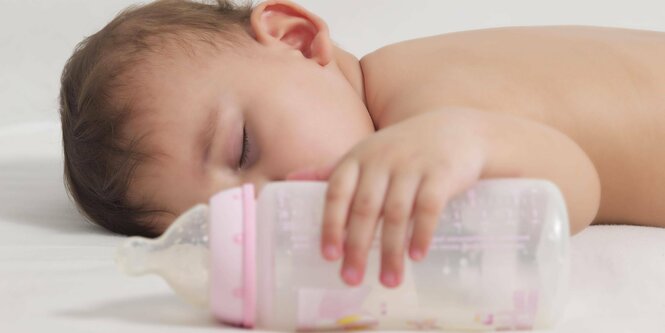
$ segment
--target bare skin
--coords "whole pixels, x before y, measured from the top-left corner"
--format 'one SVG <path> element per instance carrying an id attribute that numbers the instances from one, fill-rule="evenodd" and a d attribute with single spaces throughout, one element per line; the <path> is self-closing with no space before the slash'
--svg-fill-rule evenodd
<path id="1" fill-rule="evenodd" d="M 665 33 L 614 28 L 573 26 L 499 28 L 455 33 L 403 42 L 380 49 L 362 59 L 368 92 L 370 109 L 377 115 L 379 127 L 388 126 L 424 109 L 458 106 L 473 107 L 525 117 L 552 126 L 574 140 L 591 159 L 600 177 L 602 190 L 600 208 L 593 223 L 621 223 L 665 227 L 665 173 L 663 169 L 665 160 L 665 86 Z M 419 59 L 412 63 L 404 59 Z"/>
<path id="2" fill-rule="evenodd" d="M 270 0 L 255 7 L 251 19 L 253 46 L 247 50 L 255 57 L 239 57 L 228 54 L 200 55 L 197 63 L 176 54 L 145 76 L 143 102 L 155 111 L 142 116 L 128 132 L 154 131 L 148 145 L 166 157 L 140 168 L 132 189 L 134 200 L 149 198 L 168 208 L 172 216 L 160 216 L 158 221 L 163 229 L 180 213 L 218 191 L 247 182 L 255 183 L 258 192 L 267 181 L 290 179 L 320 179 L 329 181 L 321 240 L 322 255 L 329 260 L 343 259 L 340 275 L 350 285 L 362 282 L 368 250 L 379 217 L 385 217 L 382 239 L 381 283 L 390 288 L 400 284 L 406 251 L 414 261 L 425 258 L 436 219 L 448 199 L 484 177 L 533 177 L 550 179 L 560 187 L 568 204 L 572 235 L 593 223 L 624 223 L 665 227 L 665 208 L 658 203 L 665 198 L 665 174 L 661 171 L 665 155 L 659 144 L 665 137 L 665 34 L 657 32 L 589 27 L 524 27 L 488 29 L 447 34 L 392 44 L 358 59 L 332 44 L 324 21 L 288 0 Z M 218 129 L 209 141 L 200 140 L 202 124 L 211 123 L 208 112 L 220 108 Z M 239 168 L 242 126 L 246 124 L 253 149 L 246 164 Z M 415 232 L 408 243 L 403 236 L 411 216 Z"/>
<path id="3" fill-rule="evenodd" d="M 562 189 L 567 199 L 571 217 L 571 230 L 574 235 L 590 224 L 628 224 L 665 227 L 665 205 L 659 204 L 665 197 L 665 175 L 661 167 L 665 161 L 665 151 L 660 144 L 665 138 L 665 44 L 665 33 L 624 29 L 574 26 L 500 28 L 461 32 L 418 39 L 390 45 L 365 56 L 360 61 L 364 77 L 367 106 L 378 129 L 383 129 L 432 110 L 467 108 L 514 116 L 546 125 L 573 141 L 584 153 L 580 161 L 592 163 L 592 170 L 588 174 L 564 175 L 577 173 L 578 167 L 574 164 L 562 172 L 558 166 L 526 168 L 520 170 L 519 175 L 554 179 Z M 335 260 L 344 252 L 344 267 L 357 267 L 350 276 L 343 276 L 349 284 L 361 282 L 365 256 L 353 254 L 364 251 L 363 246 L 349 245 L 350 236 L 342 243 L 341 228 L 350 223 L 333 218 L 334 212 L 329 212 L 329 224 L 337 226 L 334 232 L 324 228 L 322 251 L 326 256 L 327 243 L 343 246 L 326 257 Z M 306 172 L 304 176 L 290 179 L 330 179 L 335 170 L 324 168 Z M 542 159 L 579 159 L 565 152 L 559 155 L 542 150 Z M 524 165 L 540 158 L 531 152 L 510 162 Z M 485 170 L 479 178 L 509 176 L 510 172 Z M 352 203 L 341 204 L 340 210 L 349 210 L 349 222 L 353 219 L 353 206 L 361 200 L 354 198 Z M 600 200 L 597 212 L 580 213 L 596 200 Z M 390 263 L 384 260 L 383 266 L 402 271 L 397 258 Z M 355 214 L 375 216 L 370 209 L 357 208 Z M 595 187 L 589 179 L 599 177 L 600 193 L 594 193 Z M 387 213 L 389 205 L 385 204 L 383 214 Z"/>

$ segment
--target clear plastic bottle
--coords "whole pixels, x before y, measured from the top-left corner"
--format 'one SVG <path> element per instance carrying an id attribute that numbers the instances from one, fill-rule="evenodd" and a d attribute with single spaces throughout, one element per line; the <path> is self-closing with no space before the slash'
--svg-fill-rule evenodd
<path id="1" fill-rule="evenodd" d="M 476 330 L 532 329 L 552 327 L 558 321 L 567 298 L 569 267 L 569 224 L 563 196 L 553 183 L 541 179 L 507 178 L 480 181 L 470 189 L 450 200 L 441 216 L 426 258 L 418 263 L 405 258 L 403 283 L 395 289 L 384 288 L 379 281 L 380 247 L 376 236 L 369 256 L 363 285 L 348 287 L 339 276 L 340 262 L 327 262 L 319 252 L 320 227 L 327 183 L 310 181 L 273 182 L 266 185 L 256 201 L 251 183 L 223 191 L 212 197 L 208 205 L 201 204 L 184 213 L 159 239 L 151 240 L 132 236 L 118 249 L 117 264 L 129 274 L 157 273 L 163 276 L 174 290 L 191 303 L 208 307 L 219 321 L 234 325 L 284 331 L 359 328 L 388 330 L 435 329 Z"/>

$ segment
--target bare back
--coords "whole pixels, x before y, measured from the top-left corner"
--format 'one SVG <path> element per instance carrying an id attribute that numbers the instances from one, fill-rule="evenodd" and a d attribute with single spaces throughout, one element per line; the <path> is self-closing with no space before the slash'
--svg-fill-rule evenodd
<path id="1" fill-rule="evenodd" d="M 665 94 L 665 33 L 659 32 L 612 28 L 577 26 L 549 26 L 545 27 L 511 27 L 460 32 L 407 41 L 382 48 L 362 58 L 368 107 L 380 129 L 417 113 L 447 106 L 464 106 L 518 115 L 545 123 L 568 135 L 586 152 L 595 165 L 600 177 L 602 189 L 600 209 L 594 223 L 621 223 L 665 226 Z"/>

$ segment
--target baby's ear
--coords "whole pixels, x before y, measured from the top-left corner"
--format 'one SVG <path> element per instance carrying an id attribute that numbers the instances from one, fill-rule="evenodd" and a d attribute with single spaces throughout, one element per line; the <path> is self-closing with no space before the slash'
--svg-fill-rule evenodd
<path id="1" fill-rule="evenodd" d="M 333 48 L 327 26 L 322 19 L 296 4 L 286 0 L 269 0 L 254 8 L 251 15 L 251 25 L 257 41 L 263 45 L 272 46 L 285 46 L 292 49 L 297 49 L 307 58 L 314 60 L 321 66 L 326 66 L 333 58 Z"/>

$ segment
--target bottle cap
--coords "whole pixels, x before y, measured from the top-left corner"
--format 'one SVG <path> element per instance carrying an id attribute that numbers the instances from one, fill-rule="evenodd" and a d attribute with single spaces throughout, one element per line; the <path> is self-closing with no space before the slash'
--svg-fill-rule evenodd
<path id="1" fill-rule="evenodd" d="M 211 197 L 209 204 L 210 212 L 209 218 L 210 256 L 210 310 L 217 319 L 228 324 L 250 328 L 254 326 L 256 309 L 255 256 L 255 212 L 256 204 L 253 185 L 249 183 L 241 186 L 220 192 Z"/>

